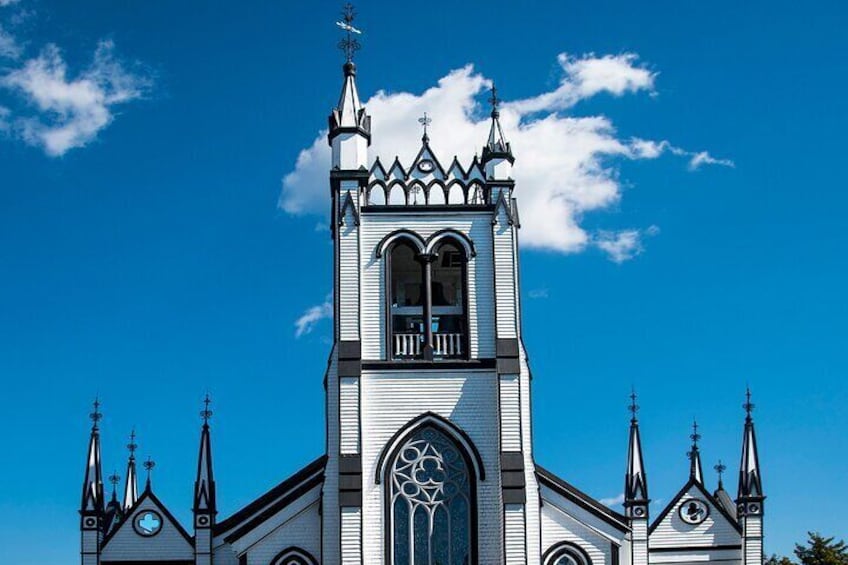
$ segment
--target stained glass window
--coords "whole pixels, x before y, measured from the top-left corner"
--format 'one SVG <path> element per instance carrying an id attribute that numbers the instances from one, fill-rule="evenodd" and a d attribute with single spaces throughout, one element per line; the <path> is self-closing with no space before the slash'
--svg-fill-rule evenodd
<path id="1" fill-rule="evenodd" d="M 433 426 L 426 426 L 414 433 L 399 450 L 391 468 L 390 493 L 390 530 L 392 537 L 392 565 L 469 565 L 471 557 L 471 477 L 468 466 L 457 445 L 447 436 Z"/>

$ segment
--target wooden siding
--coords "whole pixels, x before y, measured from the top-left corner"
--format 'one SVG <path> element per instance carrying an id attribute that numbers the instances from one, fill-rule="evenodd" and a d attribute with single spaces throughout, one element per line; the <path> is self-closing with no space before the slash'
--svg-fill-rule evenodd
<path id="1" fill-rule="evenodd" d="M 240 539 L 238 554 L 247 553 L 248 559 L 248 565 L 269 565 L 276 556 L 284 549 L 294 546 L 307 551 L 318 560 L 320 555 L 320 489 L 315 489 L 303 498 L 303 502 L 274 517 L 270 520 L 267 528 L 262 529 L 261 535 L 255 536 L 246 536 L 244 541 L 251 544 L 247 547 Z M 217 554 L 215 564 L 218 565 Z"/>
<path id="2" fill-rule="evenodd" d="M 338 458 L 340 442 L 339 414 L 338 349 L 334 347 L 331 353 L 330 362 L 326 376 L 326 412 L 327 424 L 326 437 L 327 459 L 323 492 L 322 517 L 322 563 L 329 565 L 339 563 L 340 557 L 340 512 L 338 498 Z"/>
<path id="3" fill-rule="evenodd" d="M 341 545 L 342 565 L 361 565 L 362 561 L 362 509 L 357 507 L 346 507 L 341 509 Z"/>
<path id="4" fill-rule="evenodd" d="M 449 420 L 467 434 L 481 456 L 486 474 L 486 480 L 478 483 L 479 563 L 500 563 L 502 559 L 502 509 L 500 499 L 498 420 L 496 405 L 498 400 L 497 377 L 493 371 L 446 371 L 419 373 L 408 371 L 396 371 L 376 372 L 363 372 L 361 385 L 363 425 L 362 439 L 363 475 L 363 529 L 364 549 L 369 565 L 379 565 L 384 562 L 384 484 L 375 484 L 378 458 L 393 435 L 413 419 L 429 411 Z"/>
<path id="5" fill-rule="evenodd" d="M 361 221 L 361 245 L 360 254 L 361 276 L 361 323 L 363 358 L 373 360 L 386 359 L 385 328 L 385 257 L 376 257 L 377 246 L 386 235 L 398 229 L 410 229 L 425 238 L 440 230 L 450 228 L 465 233 L 474 243 L 478 255 L 468 262 L 468 308 L 470 353 L 472 358 L 490 358 L 494 356 L 493 286 L 491 216 L 488 212 L 445 211 L 437 217 L 412 210 L 390 215 L 363 213 Z"/>
<path id="6" fill-rule="evenodd" d="M 501 434 L 501 451 L 521 451 L 522 446 L 521 429 L 520 384 L 520 375 L 500 375 L 500 398 Z"/>
<path id="7" fill-rule="evenodd" d="M 101 555 L 101 561 L 130 561 L 137 560 L 141 556 L 152 561 L 161 560 L 189 560 L 194 561 L 194 548 L 183 536 L 175 524 L 168 519 L 166 512 L 150 499 L 145 499 L 136 509 L 122 524 L 119 529 L 109 540 Z M 133 524 L 135 517 L 146 511 L 156 511 L 161 517 L 163 522 L 159 533 L 150 537 L 144 537 L 136 533 Z"/>
<path id="8" fill-rule="evenodd" d="M 494 276 L 495 282 L 497 338 L 517 338 L 517 304 L 516 295 L 517 287 L 515 245 L 515 227 L 509 223 L 509 218 L 505 208 L 498 208 L 497 223 L 491 226 L 493 237 Z"/>
<path id="9" fill-rule="evenodd" d="M 563 507 L 546 502 L 542 507 L 541 516 L 542 552 L 546 552 L 556 545 L 562 542 L 570 542 L 583 549 L 592 561 L 592 565 L 612 565 L 612 545 L 610 539 L 603 535 L 599 531 L 580 521 Z"/>
<path id="10" fill-rule="evenodd" d="M 360 450 L 359 407 L 360 402 L 359 395 L 359 377 L 339 377 L 340 441 L 340 454 L 358 454 Z"/>
<path id="11" fill-rule="evenodd" d="M 360 300 L 359 243 L 359 228 L 356 224 L 352 209 L 348 208 L 344 220 L 344 225 L 338 227 L 338 270 L 339 284 L 335 290 L 338 295 L 336 300 L 339 309 L 338 331 L 341 340 L 359 340 L 359 304 Z M 350 193 L 354 203 L 358 202 L 358 183 L 349 181 L 343 181 L 338 202 L 341 206 L 345 201 L 348 185 L 350 185 Z"/>
<path id="12" fill-rule="evenodd" d="M 506 565 L 523 565 L 527 564 L 526 551 L 525 509 L 523 504 L 508 504 L 504 506 L 504 552 Z"/>

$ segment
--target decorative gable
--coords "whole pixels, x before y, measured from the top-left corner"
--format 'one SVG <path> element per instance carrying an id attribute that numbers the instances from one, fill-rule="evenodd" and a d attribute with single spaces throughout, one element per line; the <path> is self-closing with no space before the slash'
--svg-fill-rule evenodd
<path id="1" fill-rule="evenodd" d="M 741 533 L 738 525 L 706 490 L 699 482 L 690 480 L 658 517 L 651 527 L 649 535 L 649 549 L 652 553 L 657 552 L 670 559 L 672 555 L 694 557 L 693 554 L 705 554 L 714 557 L 710 549 L 738 553 L 741 548 Z"/>
<path id="2" fill-rule="evenodd" d="M 194 564 L 193 540 L 166 508 L 151 491 L 147 490 L 127 513 L 125 519 L 104 539 L 101 561 L 102 565 L 118 564 L 124 562 L 137 562 L 138 556 L 143 555 L 148 562 L 164 561 L 175 565 L 181 563 Z"/>

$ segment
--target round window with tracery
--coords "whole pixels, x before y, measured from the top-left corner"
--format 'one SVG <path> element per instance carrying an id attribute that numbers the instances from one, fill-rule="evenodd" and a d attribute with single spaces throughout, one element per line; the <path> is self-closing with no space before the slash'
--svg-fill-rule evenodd
<path id="1" fill-rule="evenodd" d="M 136 532 L 140 535 L 146 537 L 150 537 L 156 535 L 162 529 L 162 518 L 159 513 L 151 510 L 147 510 L 139 513 L 133 521 L 133 525 Z"/>

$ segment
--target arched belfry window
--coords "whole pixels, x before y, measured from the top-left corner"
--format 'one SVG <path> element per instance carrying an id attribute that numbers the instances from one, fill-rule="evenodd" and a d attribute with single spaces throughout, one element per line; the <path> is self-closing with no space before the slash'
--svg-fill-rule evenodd
<path id="1" fill-rule="evenodd" d="M 388 339 L 391 358 L 397 360 L 423 359 L 430 360 L 468 358 L 467 286 L 468 249 L 451 236 L 442 238 L 422 251 L 405 238 L 398 239 L 389 250 L 387 264 L 387 285 Z"/>
<path id="2" fill-rule="evenodd" d="M 387 540 L 388 562 L 392 565 L 467 565 L 475 562 L 474 528 L 475 518 L 475 478 L 468 454 L 448 435 L 435 426 L 427 424 L 414 431 L 396 451 L 387 468 L 386 486 L 387 492 Z"/>
<path id="3" fill-rule="evenodd" d="M 561 542 L 546 550 L 543 560 L 544 565 L 592 565 L 592 561 L 586 552 L 577 545 L 570 542 Z"/>

